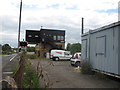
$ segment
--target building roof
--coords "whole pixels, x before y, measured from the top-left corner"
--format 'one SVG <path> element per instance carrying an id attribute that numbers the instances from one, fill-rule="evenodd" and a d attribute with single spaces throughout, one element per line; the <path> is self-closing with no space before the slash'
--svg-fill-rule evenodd
<path id="1" fill-rule="evenodd" d="M 90 33 L 94 33 L 105 30 L 112 27 L 119 26 L 120 26 L 120 21 L 113 23 L 99 28 L 92 30 L 89 31 L 83 34 L 82 36 L 85 36 L 89 34 Z"/>

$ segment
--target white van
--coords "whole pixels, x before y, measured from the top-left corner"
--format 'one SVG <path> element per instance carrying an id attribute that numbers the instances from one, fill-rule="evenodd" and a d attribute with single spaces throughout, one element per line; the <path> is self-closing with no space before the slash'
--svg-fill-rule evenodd
<path id="1" fill-rule="evenodd" d="M 73 56 L 71 54 L 70 56 L 70 51 L 60 50 L 51 50 L 50 57 L 50 58 L 56 61 L 63 59 L 64 60 L 71 60 L 69 59 Z"/>

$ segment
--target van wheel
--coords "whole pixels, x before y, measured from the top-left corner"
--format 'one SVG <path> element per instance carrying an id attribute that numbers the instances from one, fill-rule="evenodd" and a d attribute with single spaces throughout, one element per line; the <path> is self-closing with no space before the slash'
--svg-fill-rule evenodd
<path id="1" fill-rule="evenodd" d="M 56 56 L 55 61 L 59 61 L 59 58 L 57 57 Z"/>
<path id="2" fill-rule="evenodd" d="M 80 62 L 76 62 L 75 65 L 76 67 L 80 66 Z"/>

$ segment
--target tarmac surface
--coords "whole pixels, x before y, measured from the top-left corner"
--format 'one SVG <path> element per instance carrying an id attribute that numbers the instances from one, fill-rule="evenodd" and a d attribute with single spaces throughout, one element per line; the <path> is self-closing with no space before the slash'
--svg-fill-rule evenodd
<path id="1" fill-rule="evenodd" d="M 44 60 L 33 60 L 31 61 L 33 66 L 33 67 L 37 69 L 38 65 L 38 62 L 40 62 L 39 67 L 39 73 L 42 72 L 41 74 L 40 83 L 41 87 L 56 88 L 120 88 L 120 82 L 119 82 L 112 80 L 108 79 L 106 80 L 98 78 L 92 75 L 84 75 L 80 73 L 80 69 L 76 67 L 74 67 L 70 65 L 70 61 L 60 61 Z"/>
<path id="2" fill-rule="evenodd" d="M 13 73 L 13 69 L 14 69 L 17 64 L 18 66 L 19 60 L 19 59 L 17 55 L 18 54 L 15 54 L 11 55 L 3 55 L 2 58 L 2 79 L 3 79 L 8 76 L 11 76 Z"/>

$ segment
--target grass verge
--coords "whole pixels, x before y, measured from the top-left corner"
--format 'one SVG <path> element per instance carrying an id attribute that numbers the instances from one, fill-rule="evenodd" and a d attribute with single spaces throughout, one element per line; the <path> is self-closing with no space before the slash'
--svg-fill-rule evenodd
<path id="1" fill-rule="evenodd" d="M 23 79 L 23 88 L 40 88 L 39 78 L 37 74 L 37 73 L 34 68 L 33 69 L 29 61 L 29 64 L 27 61 L 27 63 L 24 70 Z"/>
<path id="2" fill-rule="evenodd" d="M 44 57 L 38 57 L 34 54 L 27 54 L 26 58 L 32 60 L 50 60 L 52 59 L 48 59 Z"/>
<path id="3" fill-rule="evenodd" d="M 17 63 L 13 66 L 12 70 L 13 74 L 12 76 L 16 73 L 19 68 L 19 63 Z"/>
<path id="4" fill-rule="evenodd" d="M 15 75 L 16 80 L 20 80 L 17 78 L 21 78 L 21 82 L 22 84 L 19 83 L 17 84 L 21 87 L 20 88 L 22 87 L 23 88 L 40 88 L 39 79 L 38 75 L 36 71 L 32 66 L 30 62 L 31 58 L 34 59 L 32 58 L 37 58 L 35 57 L 32 55 L 33 56 L 29 55 L 26 55 L 26 52 L 23 52 L 19 54 L 20 58 L 20 61 L 17 66 L 16 64 L 13 69 L 13 71 Z M 22 77 L 20 77 L 20 76 L 22 72 Z M 20 66 L 21 65 L 23 66 Z M 23 68 L 20 68 L 21 67 Z M 21 85 L 23 86 L 20 86 Z"/>
<path id="5" fill-rule="evenodd" d="M 26 57 L 28 59 L 37 59 L 38 57 L 34 54 L 27 54 Z"/>

